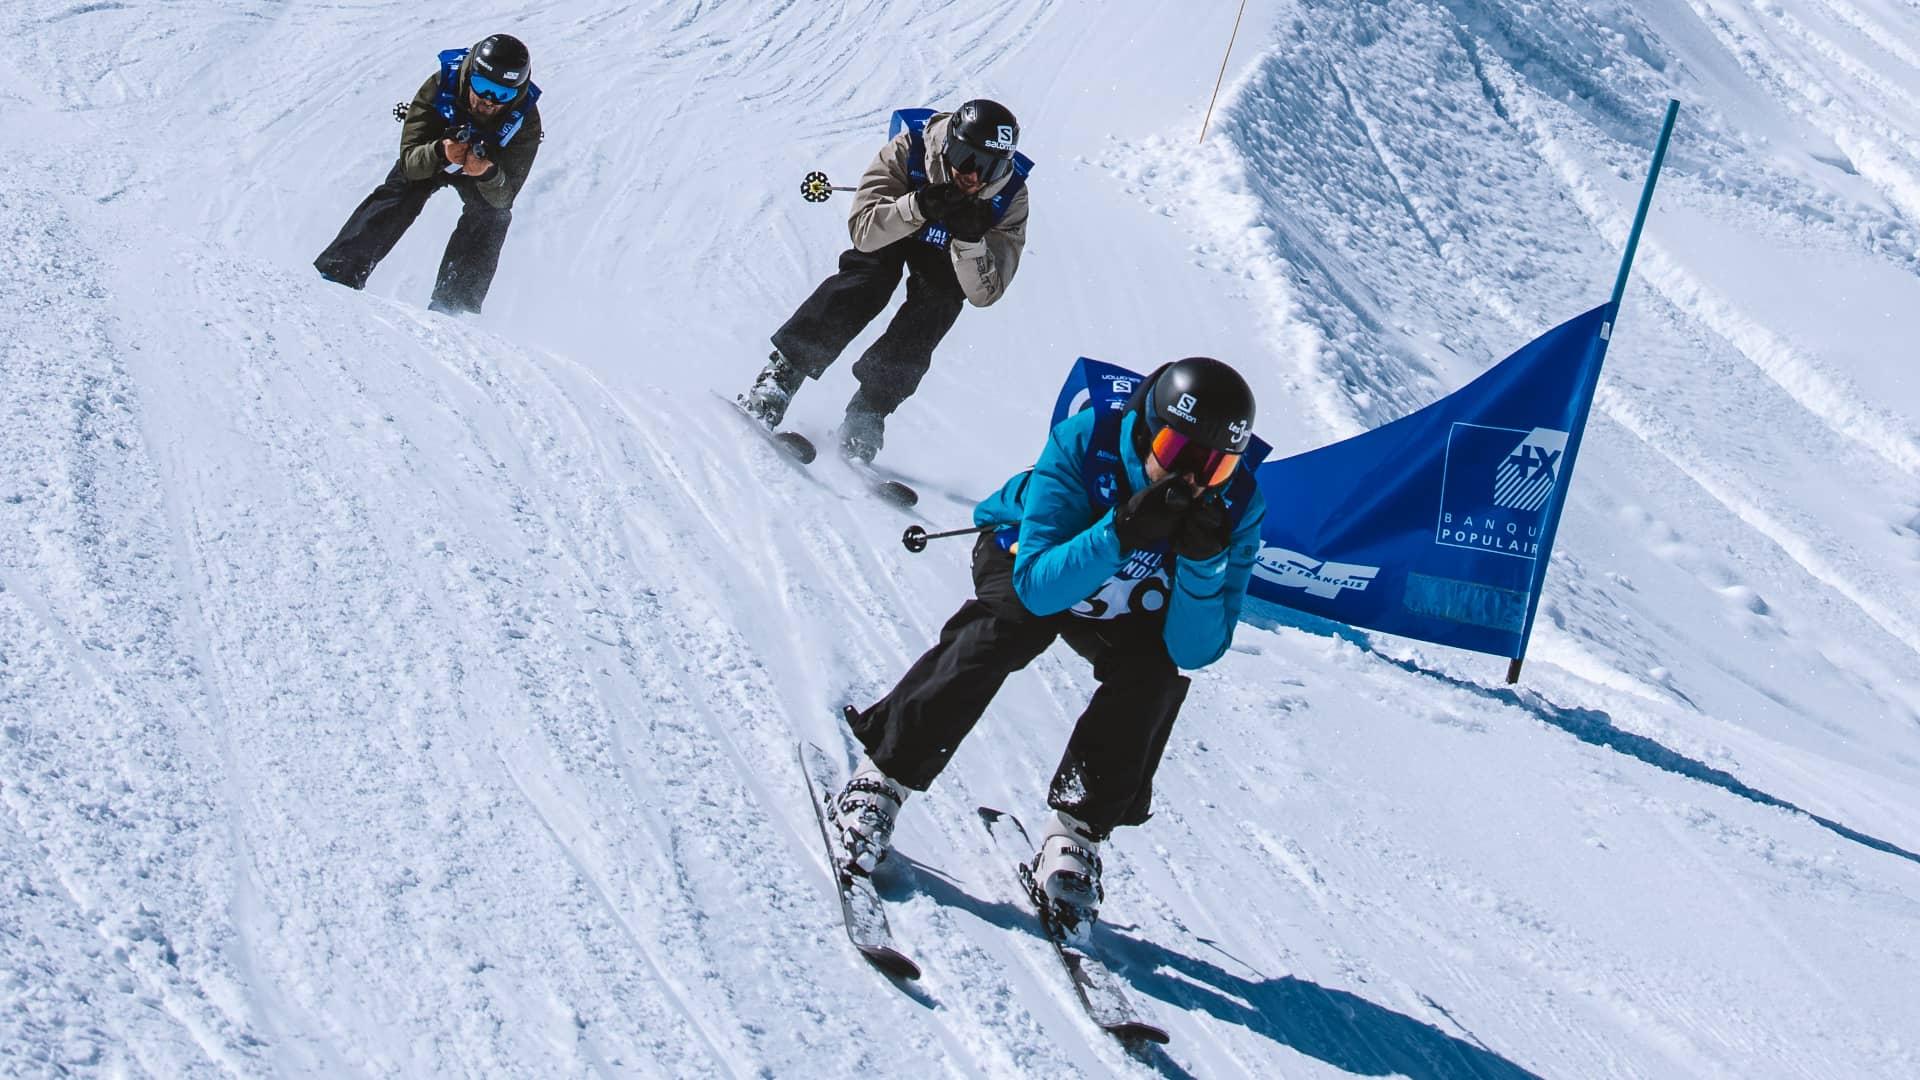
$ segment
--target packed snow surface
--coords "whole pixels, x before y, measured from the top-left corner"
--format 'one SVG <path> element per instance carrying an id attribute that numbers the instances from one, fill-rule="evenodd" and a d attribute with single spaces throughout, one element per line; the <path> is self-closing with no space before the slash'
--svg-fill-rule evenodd
<path id="1" fill-rule="evenodd" d="M 0 768 L 0 1072 L 19 1075 L 1897 1077 L 1920 1074 L 1920 154 L 1920 7 L 1911 0 L 1252 0 L 1204 144 L 1199 129 L 1238 4 L 1024 0 L 526 2 L 12 0 L 0 22 Z M 1451 391 L 1541 331 L 1607 298 L 1667 98 L 1684 104 L 1589 429 L 1521 689 L 1505 687 L 1503 660 L 1315 625 L 1251 626 L 1195 683 L 1156 784 L 1155 817 L 1109 844 L 1103 948 L 1172 1045 L 1133 1053 L 1086 1022 L 972 810 L 989 803 L 1033 818 L 1092 675 L 1063 649 L 1014 677 L 940 781 L 904 811 L 889 912 L 924 980 L 895 985 L 863 964 L 842 936 L 794 743 L 850 752 L 835 711 L 883 694 L 970 591 L 963 541 L 906 554 L 901 529 L 965 525 L 971 501 L 1034 458 L 1058 381 L 1078 354 L 1143 368 L 1192 353 L 1230 359 L 1260 392 L 1260 433 L 1290 453 L 1385 423 Z M 920 392 L 891 422 L 882 461 L 922 487 L 916 515 L 878 504 L 832 455 L 801 471 L 749 436 L 724 401 L 753 379 L 774 329 L 845 247 L 844 196 L 821 208 L 796 197 L 804 171 L 855 180 L 898 108 L 974 97 L 1007 101 L 1037 162 L 1029 251 L 1005 301 L 963 314 Z M 484 316 L 456 321 L 423 309 L 458 200 L 440 195 L 360 294 L 319 281 L 309 262 L 391 163 L 399 128 L 388 116 L 447 49 L 503 29 L 530 42 L 548 131 Z M 795 400 L 793 425 L 825 443 L 853 384 L 844 361 Z"/>

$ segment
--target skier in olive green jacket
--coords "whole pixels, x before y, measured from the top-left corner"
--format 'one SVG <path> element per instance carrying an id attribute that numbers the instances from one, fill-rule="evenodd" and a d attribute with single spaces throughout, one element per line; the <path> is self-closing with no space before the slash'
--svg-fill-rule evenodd
<path id="1" fill-rule="evenodd" d="M 463 212 L 448 243 L 435 282 L 430 309 L 447 313 L 478 313 L 487 294 L 511 220 L 511 208 L 530 171 L 542 137 L 537 88 L 530 80 L 530 58 L 525 44 L 510 35 L 496 33 L 471 48 L 441 52 L 439 71 L 427 79 L 406 111 L 399 159 L 385 180 L 357 207 L 332 243 L 314 261 L 322 277 L 359 290 L 418 215 L 429 197 L 442 187 L 453 186 L 463 201 Z"/>

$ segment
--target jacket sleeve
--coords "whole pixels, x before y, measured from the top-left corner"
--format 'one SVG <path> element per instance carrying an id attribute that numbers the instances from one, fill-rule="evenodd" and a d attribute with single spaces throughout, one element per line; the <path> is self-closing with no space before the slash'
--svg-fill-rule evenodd
<path id="1" fill-rule="evenodd" d="M 863 252 L 873 252 L 914 234 L 926 224 L 913 198 L 909 176 L 910 136 L 904 132 L 882 148 L 862 177 L 855 194 L 848 222 L 850 237 L 855 248 Z"/>
<path id="2" fill-rule="evenodd" d="M 1015 593 L 1031 612 L 1044 616 L 1064 611 L 1096 592 L 1127 560 L 1115 533 L 1110 509 L 1089 523 L 1095 513 L 1078 473 L 1092 429 L 1093 411 L 1088 409 L 1057 424 L 1028 481 L 1013 574 Z"/>
<path id="3" fill-rule="evenodd" d="M 976 505 L 973 516 L 976 527 L 1013 525 L 1017 526 L 1023 517 L 1023 501 L 1026 488 L 1033 471 L 1029 469 L 1013 476 L 996 492 Z"/>
<path id="4" fill-rule="evenodd" d="M 400 151 L 403 174 L 408 181 L 420 181 L 428 179 L 441 170 L 447 162 L 439 146 L 444 135 L 445 122 L 432 106 L 440 85 L 437 72 L 424 82 L 410 105 L 402 130 Z"/>
<path id="5" fill-rule="evenodd" d="M 1227 549 L 1213 559 L 1201 561 L 1177 559 L 1172 598 L 1162 636 L 1170 657 L 1180 669 L 1200 669 L 1220 659 L 1231 645 L 1256 557 L 1261 547 L 1260 529 L 1267 508 L 1263 496 L 1255 489 L 1252 504 L 1234 532 Z"/>
<path id="6" fill-rule="evenodd" d="M 497 166 L 492 175 L 476 182 L 475 188 L 488 204 L 497 209 L 510 209 L 529 174 L 541 142 L 542 126 L 538 109 L 537 105 L 529 108 L 523 126 L 508 145 L 490 150 L 488 160 Z"/>
<path id="7" fill-rule="evenodd" d="M 1028 190 L 1023 188 L 1014 198 L 1005 215 L 978 243 L 952 239 L 949 245 L 950 255 L 959 282 L 969 301 L 977 307 L 989 306 L 1002 297 L 1015 274 L 1024 248 L 1029 205 Z"/>

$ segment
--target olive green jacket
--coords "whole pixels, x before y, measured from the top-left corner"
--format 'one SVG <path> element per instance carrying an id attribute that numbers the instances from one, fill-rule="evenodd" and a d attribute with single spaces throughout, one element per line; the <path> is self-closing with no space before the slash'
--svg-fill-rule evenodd
<path id="1" fill-rule="evenodd" d="M 448 166 L 440 143 L 470 120 L 484 138 L 493 131 L 493 124 L 505 120 L 511 110 L 503 110 L 491 123 L 467 116 L 463 101 L 456 101 L 457 122 L 449 124 L 433 106 L 440 86 L 438 73 L 426 79 L 409 107 L 401 134 L 401 167 L 408 181 L 429 180 Z M 475 181 L 475 188 L 491 207 L 509 210 L 527 178 L 540 145 L 542 127 L 537 103 L 527 108 L 525 122 L 506 147 L 487 147 L 487 160 L 498 166 L 488 178 Z"/>

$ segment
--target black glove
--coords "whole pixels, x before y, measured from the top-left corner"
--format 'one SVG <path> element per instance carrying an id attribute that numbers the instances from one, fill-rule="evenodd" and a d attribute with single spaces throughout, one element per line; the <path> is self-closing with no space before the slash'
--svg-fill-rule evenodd
<path id="1" fill-rule="evenodd" d="M 1114 531 L 1124 551 L 1154 546 L 1168 540 L 1186 513 L 1191 503 L 1191 494 L 1184 476 L 1169 475 L 1132 496 L 1125 504 L 1116 507 L 1114 515 Z"/>
<path id="2" fill-rule="evenodd" d="M 914 192 L 915 206 L 927 221 L 940 221 L 945 219 L 946 215 L 968 200 L 968 196 L 964 195 L 952 183 L 928 184 Z"/>
<path id="3" fill-rule="evenodd" d="M 966 242 L 979 242 L 994 224 L 992 206 L 988 203 L 976 199 L 968 198 L 957 208 L 948 212 L 944 220 L 951 237 Z"/>
<path id="4" fill-rule="evenodd" d="M 1194 502 L 1173 529 L 1169 540 L 1174 553 L 1184 560 L 1205 561 L 1215 558 L 1226 549 L 1231 539 L 1231 530 L 1225 507 L 1216 493 Z"/>

